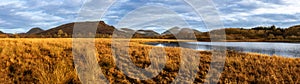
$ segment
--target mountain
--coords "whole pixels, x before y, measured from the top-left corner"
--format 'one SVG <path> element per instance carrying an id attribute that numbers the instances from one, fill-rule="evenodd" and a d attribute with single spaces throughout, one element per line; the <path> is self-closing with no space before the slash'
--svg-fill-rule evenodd
<path id="1" fill-rule="evenodd" d="M 145 38 L 156 37 L 160 36 L 160 34 L 152 30 L 137 30 L 137 31 L 132 29 L 126 28 L 120 28 L 120 32 L 121 31 L 127 34 L 134 34 L 129 36 L 132 36 L 136 38 Z"/>
<path id="2" fill-rule="evenodd" d="M 188 39 L 192 39 L 197 37 L 195 36 L 201 34 L 201 32 L 197 30 L 189 28 L 183 28 L 176 34 L 177 38 Z"/>
<path id="3" fill-rule="evenodd" d="M 202 34 L 202 32 L 198 31 L 199 30 L 188 28 L 184 28 L 174 27 L 172 28 L 171 28 L 162 33 L 162 38 L 175 39 L 177 38 L 186 39 L 196 38 L 196 36 Z"/>
<path id="4" fill-rule="evenodd" d="M 138 30 L 134 33 L 133 37 L 140 38 L 149 38 L 156 37 L 160 36 L 160 34 L 152 30 Z"/>
<path id="5" fill-rule="evenodd" d="M 26 33 L 27 34 L 35 34 L 43 32 L 44 30 L 38 27 L 34 28 L 33 28 Z"/>
<path id="6" fill-rule="evenodd" d="M 115 29 L 116 31 L 116 28 L 112 26 L 108 25 L 103 21 L 96 21 L 92 22 L 76 22 L 64 24 L 54 28 L 47 30 L 43 32 L 37 34 L 46 35 L 51 35 L 58 34 L 60 30 L 64 33 L 69 35 L 73 34 L 73 28 L 76 23 L 76 27 L 80 28 L 81 29 L 77 31 L 75 31 L 79 33 L 82 32 L 86 31 L 87 32 L 95 32 L 93 31 L 87 31 L 92 29 L 91 28 L 95 27 L 96 24 L 97 28 L 96 33 L 99 34 L 107 34 L 112 35 L 114 31 Z"/>
<path id="7" fill-rule="evenodd" d="M 120 32 L 121 31 L 128 33 L 135 33 L 135 30 L 127 28 L 120 28 Z"/>
<path id="8" fill-rule="evenodd" d="M 165 31 L 165 32 L 162 33 L 162 35 L 175 34 L 175 35 L 179 33 L 192 33 L 199 34 L 203 33 L 199 31 L 198 30 L 189 28 L 185 28 L 173 27 L 174 28 L 170 28 L 170 29 Z"/>
<path id="9" fill-rule="evenodd" d="M 201 33 L 201 32 L 195 29 L 187 28 L 183 28 L 176 34 L 180 34 L 193 33 Z"/>
<path id="10" fill-rule="evenodd" d="M 162 33 L 162 35 L 175 34 L 177 34 L 180 30 L 180 28 L 178 27 L 172 27 L 174 28 L 170 28 L 170 29 L 165 31 L 165 32 Z"/>
<path id="11" fill-rule="evenodd" d="M 197 35 L 203 34 L 204 33 L 195 29 L 193 29 L 194 34 Z"/>

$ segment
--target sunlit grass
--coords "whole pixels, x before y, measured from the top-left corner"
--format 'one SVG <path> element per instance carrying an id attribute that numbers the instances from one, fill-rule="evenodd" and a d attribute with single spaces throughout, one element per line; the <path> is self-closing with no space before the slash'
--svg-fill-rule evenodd
<path id="1" fill-rule="evenodd" d="M 59 39 L 58 38 L 46 39 L 11 39 L 0 39 L 0 77 L 0 83 L 52 83 L 80 83 L 74 68 L 72 52 L 72 39 L 63 38 Z M 231 52 L 227 52 L 226 63 L 219 81 L 221 83 L 275 83 L 273 82 L 282 83 L 300 83 L 300 59 L 296 58 L 287 58 L 276 56 L 270 56 L 258 54 Z M 183 48 L 168 47 L 164 48 L 166 52 L 167 59 L 165 68 L 154 78 L 147 80 L 138 80 L 125 76 L 116 66 L 112 55 L 111 44 L 112 39 L 96 39 L 95 42 L 97 59 L 103 73 L 111 83 L 171 83 L 177 75 L 177 71 L 179 70 L 180 52 Z M 175 40 L 139 39 L 132 39 L 129 48 L 130 46 L 129 54 L 131 55 L 131 59 L 135 65 L 141 68 L 146 68 L 151 64 L 149 54 L 153 46 L 145 45 L 140 43 L 152 41 L 152 42 L 159 41 L 177 41 Z M 205 80 L 205 76 L 209 68 L 211 60 L 211 52 L 201 51 L 197 51 L 189 49 L 183 49 L 192 52 L 196 52 L 200 57 L 199 70 L 195 82 L 196 83 L 210 82 Z"/>

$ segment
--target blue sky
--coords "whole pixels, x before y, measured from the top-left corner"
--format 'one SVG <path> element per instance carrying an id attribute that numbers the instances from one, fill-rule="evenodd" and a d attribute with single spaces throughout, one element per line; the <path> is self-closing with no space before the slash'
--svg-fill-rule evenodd
<path id="1" fill-rule="evenodd" d="M 167 11 L 163 9 L 168 9 L 174 12 L 178 16 L 184 19 L 189 25 L 189 27 L 205 31 L 203 23 L 201 19 L 193 10 L 188 4 L 181 0 L 117 0 L 105 13 L 104 18 L 99 18 L 99 13 L 94 13 L 100 11 L 87 10 L 83 13 L 82 8 L 91 0 L 0 0 L 0 30 L 4 32 L 11 33 L 18 33 L 25 32 L 34 27 L 39 27 L 45 29 L 49 29 L 66 23 L 78 21 L 86 21 L 104 20 L 107 24 L 112 25 L 117 25 L 125 16 L 141 7 L 146 6 L 159 6 L 164 7 L 161 11 Z M 265 26 L 276 25 L 283 28 L 291 26 L 300 24 L 300 2 L 297 0 L 213 0 L 214 3 L 223 23 L 226 28 L 231 27 L 246 27 Z M 95 2 L 92 4 L 87 4 L 91 7 L 99 7 L 99 5 L 107 4 L 104 2 Z M 78 14 L 83 14 L 85 13 L 91 17 L 78 20 Z M 164 31 L 159 27 L 150 26 L 146 29 L 150 29 L 152 28 L 157 31 Z M 171 16 L 169 11 L 168 13 L 163 12 L 159 15 L 162 17 L 166 17 Z M 142 17 L 138 19 L 134 19 L 136 23 L 150 18 Z M 154 14 L 160 14 L 159 11 L 154 10 L 159 13 L 148 13 L 153 15 Z M 118 28 L 125 27 L 127 25 L 119 25 Z M 176 26 L 182 27 L 186 27 L 182 25 L 173 25 Z M 165 21 L 164 19 L 159 21 Z M 105 0 L 108 1 L 113 1 L 111 0 Z"/>

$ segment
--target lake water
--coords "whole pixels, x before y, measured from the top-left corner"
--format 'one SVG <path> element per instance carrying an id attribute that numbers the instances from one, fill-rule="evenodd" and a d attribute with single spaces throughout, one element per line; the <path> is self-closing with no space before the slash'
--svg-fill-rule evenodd
<path id="1" fill-rule="evenodd" d="M 212 48 L 212 46 L 227 46 L 225 47 L 229 50 L 233 50 L 243 52 L 249 52 L 265 54 L 271 55 L 276 55 L 288 57 L 300 57 L 300 43 L 285 43 L 267 42 L 184 42 L 179 44 L 181 45 L 180 47 L 189 48 L 199 50 L 211 50 Z M 168 46 L 179 47 L 179 45 L 178 43 L 148 43 L 151 45 L 165 47 L 163 46 Z"/>

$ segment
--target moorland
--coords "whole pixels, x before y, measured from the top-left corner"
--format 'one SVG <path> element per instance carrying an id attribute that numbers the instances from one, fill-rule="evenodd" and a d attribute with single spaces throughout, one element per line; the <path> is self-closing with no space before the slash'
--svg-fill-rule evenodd
<path id="1" fill-rule="evenodd" d="M 194 53 L 201 58 L 199 61 L 197 74 L 194 83 L 214 82 L 225 83 L 290 83 L 295 84 L 300 83 L 300 58 L 286 58 L 278 56 L 270 56 L 261 54 L 245 53 L 230 51 L 226 51 L 226 57 L 224 67 L 219 80 L 215 80 L 209 81 L 206 79 L 206 75 L 210 69 L 210 64 L 216 62 L 211 59 L 212 52 L 208 51 L 198 51 L 190 49 L 175 47 L 155 47 L 158 48 L 163 48 L 166 52 L 165 56 L 167 56 L 166 65 L 160 73 L 152 79 L 144 80 L 136 80 L 125 75 L 117 68 L 114 60 L 112 54 L 113 53 L 111 48 L 112 39 L 108 38 L 97 38 L 95 42 L 97 62 L 106 78 L 112 83 L 123 83 L 127 84 L 132 83 L 136 83 L 140 84 L 145 83 L 171 83 L 178 74 L 177 73 L 179 69 L 181 57 L 180 56 L 181 50 L 186 50 L 186 53 Z M 72 38 L 2 38 L 0 41 L 0 71 L 0 79 L 1 83 L 44 83 L 59 84 L 63 83 L 74 84 L 72 83 L 79 84 L 81 83 L 76 72 L 72 52 Z M 129 54 L 133 63 L 138 67 L 145 68 L 151 64 L 149 56 L 149 52 L 154 46 L 145 45 L 144 42 L 151 42 L 160 41 L 163 39 L 131 39 L 129 46 Z M 177 40 L 163 40 L 168 42 L 172 42 Z"/>

